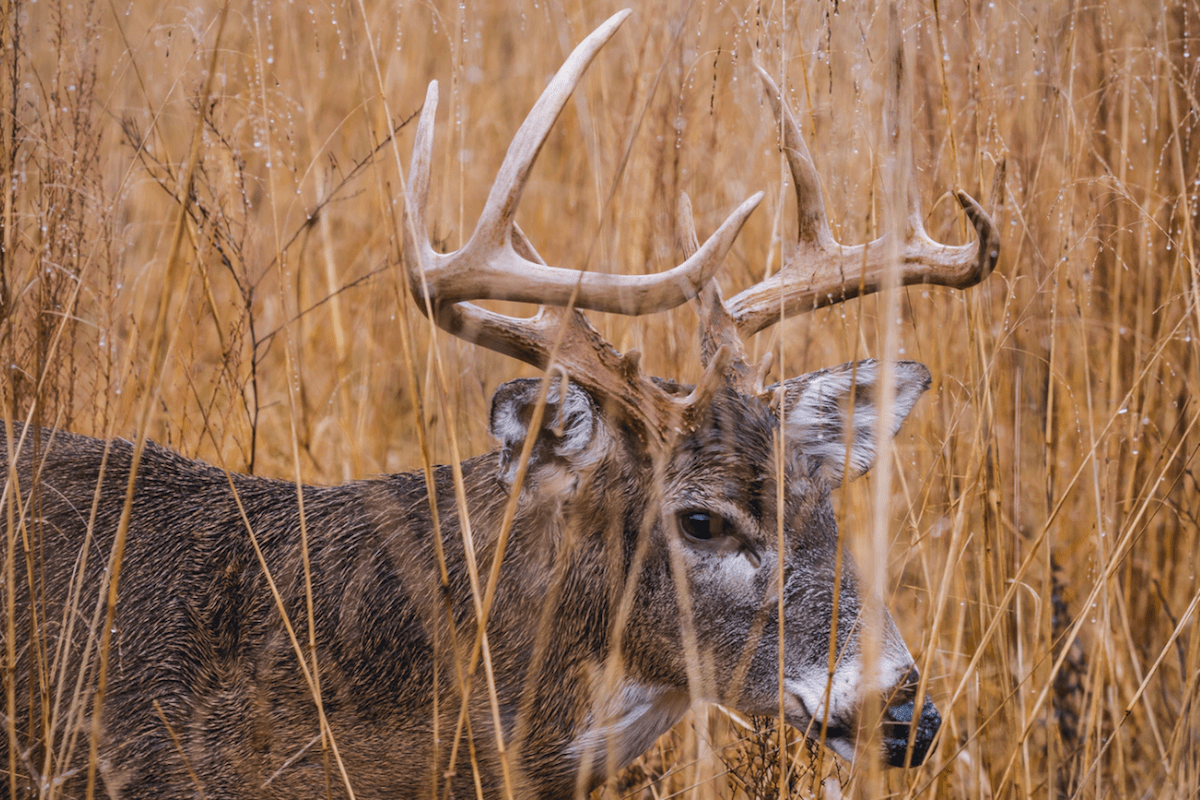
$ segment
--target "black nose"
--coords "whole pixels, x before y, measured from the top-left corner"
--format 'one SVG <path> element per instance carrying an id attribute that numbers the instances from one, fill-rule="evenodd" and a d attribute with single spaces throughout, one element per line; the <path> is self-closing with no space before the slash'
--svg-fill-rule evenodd
<path id="1" fill-rule="evenodd" d="M 930 750 L 934 737 L 941 725 L 941 717 L 931 700 L 926 697 L 919 718 L 914 720 L 914 703 L 912 698 L 890 706 L 886 709 L 883 727 L 884 744 L 887 763 L 894 767 L 902 767 L 906 765 L 906 753 L 912 728 L 917 727 L 913 739 L 911 755 L 907 760 L 907 765 L 916 766 L 923 762 Z"/>

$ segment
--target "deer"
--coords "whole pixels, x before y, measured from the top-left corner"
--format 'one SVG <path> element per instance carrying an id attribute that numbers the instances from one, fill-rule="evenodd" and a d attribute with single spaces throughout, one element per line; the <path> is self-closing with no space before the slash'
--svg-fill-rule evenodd
<path id="1" fill-rule="evenodd" d="M 933 745 L 942 721 L 892 617 L 883 611 L 874 663 L 865 664 L 862 613 L 869 597 L 841 540 L 830 494 L 871 467 L 882 438 L 894 435 L 932 379 L 918 362 L 861 360 L 764 385 L 769 363 L 751 365 L 743 339 L 790 315 L 877 290 L 885 278 L 881 242 L 844 246 L 831 235 L 818 175 L 797 123 L 770 75 L 759 69 L 795 185 L 800 226 L 794 256 L 777 274 L 725 301 L 714 277 L 762 193 L 747 198 L 701 246 L 689 212 L 682 216 L 691 252 L 676 268 L 644 277 L 549 267 L 514 221 L 520 199 L 542 144 L 586 70 L 631 11 L 609 18 L 577 46 L 547 86 L 511 142 L 473 234 L 457 252 L 439 253 L 430 242 L 426 220 L 438 85 L 430 83 L 417 126 L 405 192 L 403 258 L 411 297 L 441 331 L 544 370 L 544 378 L 513 379 L 494 390 L 488 421 L 497 449 L 452 465 L 328 487 L 226 472 L 149 442 L 135 465 L 133 445 L 46 429 L 36 461 L 24 426 L 3 432 L 3 525 L 14 569 L 15 622 L 6 649 L 3 792 L 68 798 L 96 792 L 113 798 L 484 797 L 537 798 L 581 796 L 650 747 L 696 703 L 717 702 L 744 714 L 780 717 L 847 759 L 864 758 L 861 710 L 870 697 L 881 711 L 872 757 L 897 767 L 920 765 Z M 647 316 L 691 303 L 699 310 L 702 376 L 693 386 L 644 374 L 636 351 L 619 354 L 589 322 L 583 310 Z M 964 245 L 936 244 L 913 214 L 900 249 L 900 282 L 969 288 L 989 276 L 998 258 L 998 229 L 976 200 L 959 191 L 976 240 Z M 99 624 L 121 526 L 125 550 L 103 703 L 96 703 Z M 477 304 L 484 299 L 538 304 L 534 317 L 508 317 Z M 879 400 L 888 369 L 896 386 L 890 408 Z M 22 549 L 33 526 L 41 530 L 37 553 Z M 125 522 L 126 482 L 136 466 Z"/>

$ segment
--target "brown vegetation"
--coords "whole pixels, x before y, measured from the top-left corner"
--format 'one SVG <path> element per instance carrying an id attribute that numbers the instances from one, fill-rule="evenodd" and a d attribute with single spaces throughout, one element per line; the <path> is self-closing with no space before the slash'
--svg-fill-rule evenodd
<path id="1" fill-rule="evenodd" d="M 911 3 L 902 14 L 917 77 L 912 136 L 927 228 L 936 240 L 963 242 L 973 235 L 954 198 L 933 187 L 964 188 L 993 214 L 1004 238 L 996 274 L 969 293 L 920 286 L 901 290 L 899 319 L 882 319 L 883 299 L 873 296 L 792 319 L 749 342 L 750 356 L 781 350 L 776 377 L 880 353 L 891 330 L 903 356 L 929 365 L 935 382 L 897 440 L 890 488 L 868 475 L 837 499 L 843 529 L 867 574 L 883 565 L 889 606 L 946 720 L 937 749 L 920 769 L 888 772 L 844 763 L 789 731 L 785 760 L 771 722 L 708 710 L 705 741 L 691 716 L 603 792 L 603 797 L 693 797 L 1193 797 L 1200 782 L 1200 491 L 1195 472 L 1200 364 L 1200 271 L 1195 250 L 1200 179 L 1200 12 L 1187 2 L 1117 4 Z M 222 29 L 219 4 L 7 0 L 0 32 L 0 353 L 3 417 L 105 437 L 137 434 L 230 469 L 323 484 L 423 466 L 416 426 L 425 425 L 433 464 L 487 451 L 487 399 L 498 383 L 531 370 L 436 332 L 406 298 L 400 265 L 398 161 L 407 166 L 414 118 L 431 78 L 443 85 L 429 233 L 452 248 L 468 235 L 515 127 L 570 48 L 620 4 L 531 1 L 485 3 L 246 2 L 232 4 Z M 861 242 L 880 233 L 887 6 L 840 2 L 734 5 L 680 1 L 643 4 L 596 62 L 549 139 L 522 203 L 518 222 L 550 264 L 627 273 L 656 272 L 681 260 L 675 229 L 680 192 L 691 195 L 702 236 L 754 190 L 768 191 L 724 263 L 726 295 L 777 269 L 794 239 L 793 199 L 754 59 L 783 81 L 819 168 L 836 237 Z M 646 321 L 592 314 L 599 330 L 620 349 L 641 348 L 647 372 L 690 382 L 700 374 L 694 312 L 683 309 Z M 5 656 L 39 643 L 13 635 L 13 581 L 38 581 L 38 526 L 4 542 Z M 407 372 L 400 341 L 411 340 L 416 374 Z"/>

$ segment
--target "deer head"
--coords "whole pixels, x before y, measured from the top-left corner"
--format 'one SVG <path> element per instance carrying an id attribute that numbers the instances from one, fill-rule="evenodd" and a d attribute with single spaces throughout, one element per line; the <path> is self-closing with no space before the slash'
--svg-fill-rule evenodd
<path id="1" fill-rule="evenodd" d="M 885 759 L 894 766 L 923 761 L 941 720 L 919 683 L 915 664 L 890 617 L 883 619 L 881 655 L 867 675 L 861 645 L 863 595 L 851 558 L 843 553 L 829 493 L 871 467 L 880 438 L 893 435 L 931 381 L 920 363 L 859 361 L 763 386 L 767 365 L 751 366 L 741 340 L 788 315 L 877 290 L 887 269 L 882 242 L 843 247 L 831 236 L 817 174 L 795 121 L 766 71 L 759 71 L 780 127 L 796 190 L 800 230 L 794 258 L 777 274 L 725 302 L 712 278 L 743 224 L 764 195 L 749 197 L 683 264 L 660 274 L 639 277 L 589 273 L 547 266 L 513 220 L 529 174 L 549 131 L 591 61 L 630 12 L 611 17 L 575 49 L 532 109 L 511 144 L 470 241 L 454 253 L 438 253 L 428 242 L 426 220 L 437 84 L 430 84 L 418 126 L 406 192 L 404 249 L 411 291 L 423 313 L 458 337 L 548 371 L 547 381 L 517 380 L 499 387 L 492 401 L 491 428 L 500 445 L 497 479 L 518 497 L 512 536 L 540 537 L 541 546 L 576 561 L 576 584 L 604 577 L 592 607 L 570 611 L 602 620 L 605 663 L 590 676 L 592 705 L 571 727 L 568 750 L 589 770 L 602 771 L 606 751 L 620 763 L 638 754 L 682 714 L 691 699 L 713 700 L 752 714 L 778 715 L 850 758 L 855 754 L 859 707 L 874 692 L 884 707 Z M 699 309 L 703 376 L 694 387 L 643 375 L 636 350 L 619 355 L 580 313 L 588 309 L 638 316 L 674 308 L 692 299 Z M 979 239 L 965 246 L 938 245 L 925 234 L 915 211 L 901 249 L 900 281 L 968 287 L 987 277 L 997 260 L 998 236 L 991 219 L 971 197 L 957 193 Z M 472 303 L 483 298 L 538 303 L 532 319 L 500 315 Z M 880 398 L 885 369 L 894 375 L 895 396 L 885 407 Z M 543 736 L 527 718 L 521 737 L 527 742 Z"/>

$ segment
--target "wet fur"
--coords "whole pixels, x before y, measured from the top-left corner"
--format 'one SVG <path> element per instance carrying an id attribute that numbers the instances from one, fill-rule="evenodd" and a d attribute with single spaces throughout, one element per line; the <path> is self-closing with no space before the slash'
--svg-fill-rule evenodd
<path id="1" fill-rule="evenodd" d="M 684 432 L 668 453 L 653 452 L 643 431 L 606 413 L 594 399 L 574 387 L 562 409 L 553 392 L 516 519 L 488 632 L 517 797 L 560 797 L 574 792 L 582 759 L 615 731 L 636 731 L 636 742 L 612 740 L 623 764 L 677 720 L 690 693 L 768 714 L 778 707 L 774 582 L 778 417 L 760 401 L 723 389 L 695 430 Z M 115 798 L 197 797 L 187 766 L 199 775 L 207 798 L 345 796 L 340 774 L 321 745 L 315 708 L 224 472 L 150 443 L 142 457 L 124 559 L 99 762 L 103 791 Z M 322 702 L 358 798 L 431 796 L 430 785 L 445 771 L 459 705 L 454 647 L 464 665 L 475 633 L 475 617 L 449 467 L 435 471 L 454 629 L 447 623 L 424 480 L 419 473 L 303 490 Z M 35 547 L 32 606 L 24 559 L 17 563 L 16 744 L 21 772 L 36 773 L 46 758 L 38 718 L 45 702 L 76 724 L 55 729 L 56 758 L 64 736 L 75 736 L 73 758 L 54 772 L 69 775 L 61 797 L 82 795 L 95 660 L 89 657 L 84 703 L 68 708 L 123 503 L 133 445 L 43 430 L 38 459 L 27 441 L 17 467 L 29 532 Z M 785 460 L 787 543 L 788 671 L 824 670 L 837 531 L 826 484 L 802 449 L 789 446 Z M 290 482 L 233 474 L 232 481 L 307 656 L 308 625 L 297 490 Z M 502 449 L 464 462 L 463 472 L 481 576 L 492 563 L 522 420 L 537 381 L 514 381 L 499 388 L 492 418 Z M 67 601 L 106 451 L 107 460 L 69 653 L 64 700 L 31 678 L 62 645 Z M 675 512 L 691 506 L 717 509 L 739 524 L 738 554 L 686 542 L 671 523 Z M 485 796 L 499 796 L 502 783 L 482 666 L 472 696 L 470 717 Z M 711 685 L 689 688 L 671 550 L 683 547 L 698 642 Z M 650 532 L 623 642 L 623 684 L 602 697 L 613 622 L 643 530 Z M 840 640 L 850 642 L 857 590 L 852 568 L 844 573 Z M 464 742 L 453 781 L 453 796 L 474 796 L 473 778 Z M 597 755 L 589 785 L 604 778 Z M 745 676 L 744 687 L 729 684 L 734 673 Z M 19 778 L 18 795 L 33 788 Z"/>

